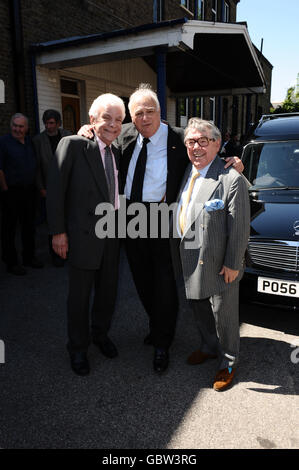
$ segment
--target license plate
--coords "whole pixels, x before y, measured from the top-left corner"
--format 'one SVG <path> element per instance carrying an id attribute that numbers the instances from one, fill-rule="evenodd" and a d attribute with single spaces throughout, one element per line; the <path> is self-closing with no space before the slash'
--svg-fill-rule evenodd
<path id="1" fill-rule="evenodd" d="M 299 297 L 299 282 L 293 282 L 270 278 L 258 277 L 258 284 L 257 288 L 258 292 L 275 295 L 294 297 Z"/>

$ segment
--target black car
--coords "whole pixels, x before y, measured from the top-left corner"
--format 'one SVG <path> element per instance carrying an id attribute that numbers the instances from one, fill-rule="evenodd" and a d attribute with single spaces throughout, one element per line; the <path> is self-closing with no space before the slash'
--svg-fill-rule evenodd
<path id="1" fill-rule="evenodd" d="M 249 142 L 243 149 L 242 160 L 245 167 L 244 174 L 251 184 L 249 191 L 251 207 L 251 230 L 246 257 L 246 267 L 244 277 L 241 283 L 241 298 L 266 304 L 299 309 L 299 113 L 279 115 L 264 115 L 255 129 Z"/>

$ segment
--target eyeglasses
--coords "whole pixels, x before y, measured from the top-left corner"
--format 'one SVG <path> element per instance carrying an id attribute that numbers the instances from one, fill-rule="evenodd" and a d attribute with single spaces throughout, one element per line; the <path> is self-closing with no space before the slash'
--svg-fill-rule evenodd
<path id="1" fill-rule="evenodd" d="M 208 146 L 210 141 L 215 141 L 215 139 L 214 138 L 202 137 L 198 139 L 191 139 L 186 141 L 186 145 L 190 148 L 194 148 L 194 147 L 196 143 L 201 147 L 206 147 Z"/>

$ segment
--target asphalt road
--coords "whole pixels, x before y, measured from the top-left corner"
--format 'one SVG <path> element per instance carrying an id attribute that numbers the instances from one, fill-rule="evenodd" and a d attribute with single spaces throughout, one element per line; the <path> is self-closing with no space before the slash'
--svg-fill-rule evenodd
<path id="1" fill-rule="evenodd" d="M 240 304 L 241 344 L 240 362 L 234 386 L 219 394 L 212 389 L 213 378 L 217 370 L 217 361 L 211 361 L 199 366 L 188 366 L 185 361 L 189 353 L 197 348 L 197 336 L 193 319 L 180 286 L 181 305 L 175 341 L 172 345 L 169 370 L 162 376 L 157 376 L 152 369 L 153 348 L 142 343 L 147 331 L 147 319 L 136 293 L 124 253 L 121 259 L 119 295 L 111 335 L 119 351 L 119 358 L 108 359 L 101 355 L 95 346 L 90 347 L 89 354 L 91 373 L 85 377 L 76 376 L 70 369 L 68 355 L 65 348 L 66 336 L 65 314 L 67 289 L 67 267 L 59 269 L 52 267 L 47 251 L 47 236 L 43 227 L 39 227 L 38 251 L 47 263 L 42 270 L 29 269 L 27 276 L 17 277 L 5 272 L 2 264 L 0 275 L 0 343 L 5 349 L 5 363 L 0 364 L 0 449 L 237 449 L 299 449 L 298 389 L 299 381 L 299 350 L 290 345 L 299 344 L 298 329 L 298 313 Z"/>

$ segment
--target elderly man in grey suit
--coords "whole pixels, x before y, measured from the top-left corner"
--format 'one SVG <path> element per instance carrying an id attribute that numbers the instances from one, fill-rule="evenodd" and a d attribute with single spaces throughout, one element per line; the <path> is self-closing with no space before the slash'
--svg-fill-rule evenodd
<path id="1" fill-rule="evenodd" d="M 90 140 L 77 136 L 64 137 L 60 142 L 51 166 L 48 178 L 47 201 L 48 222 L 53 238 L 53 247 L 56 253 L 64 259 L 68 256 L 70 265 L 69 276 L 69 290 L 67 306 L 68 324 L 68 348 L 70 355 L 72 369 L 79 375 L 89 374 L 89 363 L 87 357 L 89 342 L 89 298 L 94 284 L 94 298 L 91 315 L 91 333 L 93 341 L 105 356 L 112 358 L 119 353 L 107 334 L 110 326 L 116 298 L 118 276 L 119 242 L 117 234 L 104 237 L 94 230 L 98 220 L 96 208 L 100 203 L 111 208 L 111 216 L 117 218 L 117 211 L 119 207 L 119 182 L 118 178 L 119 160 L 119 152 L 112 143 L 117 138 L 121 131 L 122 122 L 125 116 L 125 106 L 120 98 L 111 94 L 105 94 L 98 97 L 93 103 L 89 111 L 91 124 L 94 131 L 94 139 Z"/>
<path id="2" fill-rule="evenodd" d="M 224 169 L 224 163 L 217 155 L 221 142 L 221 134 L 215 125 L 208 121 L 191 118 L 185 131 L 185 143 L 190 161 L 183 179 L 177 202 L 178 206 L 174 224 L 178 234 L 172 241 L 172 252 L 176 272 L 182 269 L 187 299 L 189 299 L 194 312 L 201 336 L 201 348 L 190 355 L 187 361 L 191 364 L 200 364 L 209 359 L 219 357 L 219 367 L 212 387 L 218 391 L 226 389 L 232 382 L 235 372 L 239 351 L 239 304 L 238 300 L 239 282 L 243 273 L 243 260 L 249 236 L 250 214 L 248 188 L 245 178 L 231 167 Z"/>

